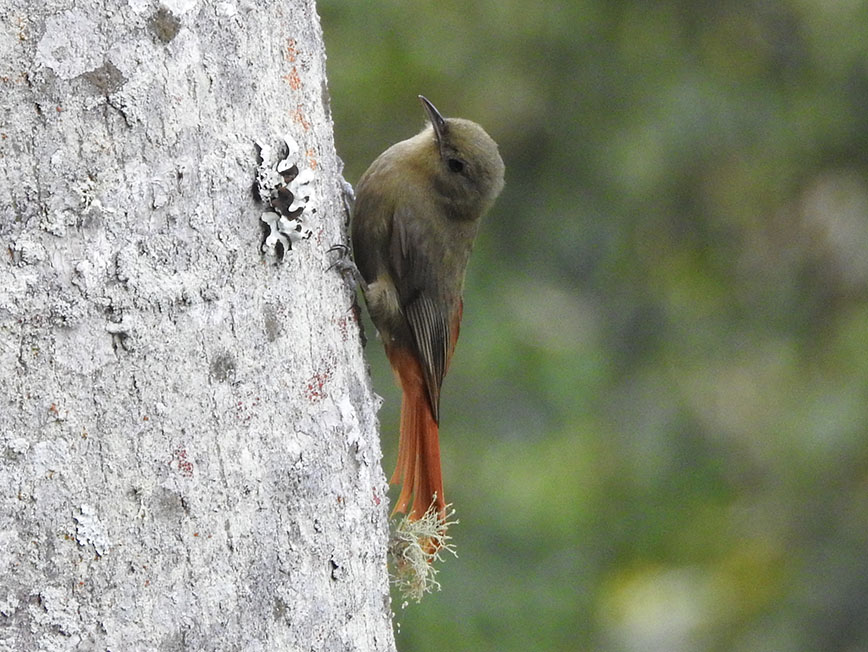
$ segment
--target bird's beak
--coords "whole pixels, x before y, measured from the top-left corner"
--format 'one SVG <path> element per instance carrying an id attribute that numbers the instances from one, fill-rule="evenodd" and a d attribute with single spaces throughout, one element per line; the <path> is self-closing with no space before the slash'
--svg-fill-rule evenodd
<path id="1" fill-rule="evenodd" d="M 434 130 L 436 139 L 438 143 L 438 147 L 442 147 L 443 141 L 443 137 L 446 131 L 447 127 L 446 121 L 437 109 L 428 99 L 421 95 L 418 96 L 424 107 Z"/>

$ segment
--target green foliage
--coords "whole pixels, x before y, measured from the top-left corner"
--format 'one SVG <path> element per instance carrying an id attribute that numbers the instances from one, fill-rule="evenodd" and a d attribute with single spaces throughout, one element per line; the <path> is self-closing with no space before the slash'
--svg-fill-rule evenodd
<path id="1" fill-rule="evenodd" d="M 461 524 L 450 530 L 459 554 L 438 575 L 444 590 L 398 613 L 402 652 L 430 650 L 732 650 L 741 651 L 852 650 L 868 648 L 868 312 L 868 5 L 865 1 L 737 0 L 722 2 L 576 0 L 533 4 L 508 0 L 364 3 L 328 0 L 321 3 L 337 142 L 352 183 L 384 147 L 418 131 L 425 118 L 414 96 L 423 92 L 445 113 L 477 120 L 501 144 L 508 184 L 484 226 L 468 275 L 463 332 L 442 396 L 442 440 L 447 498 L 460 512 Z M 386 403 L 382 416 L 387 465 L 394 460 L 399 399 L 376 341 L 368 347 Z"/>

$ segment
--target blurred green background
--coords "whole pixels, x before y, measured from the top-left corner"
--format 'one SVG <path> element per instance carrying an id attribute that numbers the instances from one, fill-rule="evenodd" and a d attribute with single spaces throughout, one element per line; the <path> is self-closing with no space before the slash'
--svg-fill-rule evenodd
<path id="1" fill-rule="evenodd" d="M 352 184 L 383 149 L 421 129 L 425 117 L 415 95 L 423 92 L 447 115 L 476 119 L 499 143 L 507 168 L 507 187 L 485 222 L 468 273 L 461 339 L 443 392 L 441 427 L 447 498 L 455 504 L 461 523 L 452 530 L 460 558 L 447 560 L 439 577 L 444 590 L 397 612 L 400 651 L 758 651 L 868 650 L 868 102 L 868 3 L 859 0 L 645 1 L 582 0 L 529 3 L 512 0 L 359 2 L 321 1 L 337 145 Z M 378 392 L 387 397 L 381 416 L 387 475 L 394 467 L 400 399 L 377 341 L 368 344 Z"/>

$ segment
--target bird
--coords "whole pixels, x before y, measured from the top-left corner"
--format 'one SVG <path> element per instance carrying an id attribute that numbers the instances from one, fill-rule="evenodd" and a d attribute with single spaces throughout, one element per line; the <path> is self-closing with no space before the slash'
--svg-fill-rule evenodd
<path id="1" fill-rule="evenodd" d="M 445 524 L 447 505 L 443 491 L 439 439 L 441 387 L 457 342 L 463 310 L 463 291 L 467 264 L 482 219 L 504 187 L 505 167 L 496 143 L 477 122 L 459 118 L 444 118 L 431 101 L 418 95 L 428 119 L 421 132 L 388 148 L 372 163 L 357 183 L 350 227 L 353 258 L 361 279 L 366 304 L 402 393 L 399 442 L 396 468 L 389 483 L 402 485 L 392 513 L 403 513 L 411 520 L 419 520 L 432 509 Z"/>

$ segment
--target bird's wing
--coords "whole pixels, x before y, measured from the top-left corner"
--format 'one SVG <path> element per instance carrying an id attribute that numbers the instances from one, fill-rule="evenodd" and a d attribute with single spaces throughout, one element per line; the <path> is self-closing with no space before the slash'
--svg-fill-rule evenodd
<path id="1" fill-rule="evenodd" d="M 457 336 L 460 317 L 460 298 L 448 299 L 437 285 L 437 279 L 432 263 L 424 252 L 432 248 L 420 246 L 419 240 L 427 236 L 415 225 L 425 225 L 425 220 L 408 219 L 412 208 L 407 206 L 396 209 L 393 220 L 389 257 L 392 275 L 406 320 L 412 335 L 421 365 L 434 421 L 439 421 L 439 402 L 440 390 Z"/>

